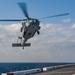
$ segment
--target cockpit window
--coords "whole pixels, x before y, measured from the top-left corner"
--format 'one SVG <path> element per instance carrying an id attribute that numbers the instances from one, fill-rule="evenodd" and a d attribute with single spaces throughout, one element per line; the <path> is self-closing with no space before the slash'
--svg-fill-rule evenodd
<path id="1" fill-rule="evenodd" d="M 34 23 L 36 23 L 36 20 L 34 20 Z"/>
<path id="2" fill-rule="evenodd" d="M 34 21 L 32 20 L 29 21 L 30 23 Z"/>

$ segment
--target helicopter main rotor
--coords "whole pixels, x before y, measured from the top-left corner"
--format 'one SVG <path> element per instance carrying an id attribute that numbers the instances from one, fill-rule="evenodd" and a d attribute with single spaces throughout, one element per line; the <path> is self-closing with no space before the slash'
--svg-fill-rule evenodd
<path id="1" fill-rule="evenodd" d="M 29 17 L 27 8 L 27 4 L 23 2 L 19 2 L 21 3 L 17 3 L 22 11 L 24 15 L 26 18 L 27 19 L 0 19 L 0 21 L 25 21 L 31 19 L 33 19 Z M 70 14 L 68 13 L 63 13 L 65 14 L 61 14 L 50 16 L 39 18 L 40 19 L 44 19 L 56 17 L 65 16 Z"/>
<path id="2" fill-rule="evenodd" d="M 18 3 L 18 4 L 22 11 L 24 15 L 28 20 L 29 18 L 27 7 L 27 4 L 22 2 L 23 3 Z"/>

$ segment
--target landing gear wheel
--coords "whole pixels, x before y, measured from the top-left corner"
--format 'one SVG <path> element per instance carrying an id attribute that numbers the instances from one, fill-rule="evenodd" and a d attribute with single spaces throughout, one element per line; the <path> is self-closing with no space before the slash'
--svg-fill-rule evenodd
<path id="1" fill-rule="evenodd" d="M 22 32 L 22 28 L 21 27 L 20 32 Z"/>
<path id="2" fill-rule="evenodd" d="M 37 32 L 38 36 L 40 33 L 38 30 Z"/>

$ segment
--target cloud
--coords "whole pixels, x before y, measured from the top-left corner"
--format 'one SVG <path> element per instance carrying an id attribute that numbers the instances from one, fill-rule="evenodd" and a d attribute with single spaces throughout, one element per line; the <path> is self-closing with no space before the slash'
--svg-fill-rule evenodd
<path id="1" fill-rule="evenodd" d="M 65 27 L 64 25 L 52 24 L 45 24 L 41 23 L 40 26 L 41 26 L 40 35 L 37 35 L 37 32 L 34 37 L 28 40 L 29 41 L 26 41 L 31 43 L 31 46 L 29 47 L 25 47 L 25 48 L 23 51 L 22 48 L 18 47 L 20 48 L 14 48 L 11 46 L 13 42 L 17 42 L 17 37 L 21 35 L 22 35 L 20 31 L 21 24 L 4 25 L 0 25 L 0 62 L 60 62 L 58 61 L 63 62 L 69 62 L 67 61 L 72 62 L 70 61 L 75 62 L 75 59 L 73 59 L 75 56 L 75 31 L 74 26 L 75 24 L 74 24 L 70 26 Z"/>
<path id="2" fill-rule="evenodd" d="M 75 29 L 75 24 L 74 24 L 70 27 L 73 29 Z"/>
<path id="3" fill-rule="evenodd" d="M 64 23 L 67 22 L 71 22 L 71 19 L 64 19 L 63 21 Z"/>

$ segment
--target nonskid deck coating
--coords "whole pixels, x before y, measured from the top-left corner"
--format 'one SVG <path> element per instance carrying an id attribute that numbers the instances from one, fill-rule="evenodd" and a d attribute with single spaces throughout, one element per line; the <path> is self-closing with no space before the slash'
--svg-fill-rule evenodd
<path id="1" fill-rule="evenodd" d="M 34 75 L 75 75 L 75 65 L 72 66 L 63 68 L 61 68 L 54 70 L 43 72 L 35 74 L 31 74 Z"/>

